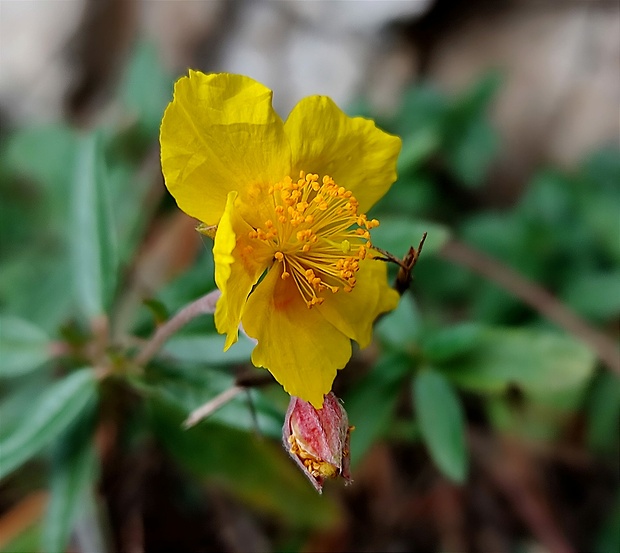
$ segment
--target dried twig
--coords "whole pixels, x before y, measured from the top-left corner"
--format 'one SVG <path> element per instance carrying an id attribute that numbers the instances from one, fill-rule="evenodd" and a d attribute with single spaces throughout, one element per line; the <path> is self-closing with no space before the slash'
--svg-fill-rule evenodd
<path id="1" fill-rule="evenodd" d="M 620 375 L 620 351 L 614 342 L 604 334 L 594 328 L 576 314 L 539 285 L 527 279 L 509 267 L 461 242 L 453 240 L 445 245 L 440 253 L 443 258 L 470 269 L 491 281 L 498 284 L 507 291 L 520 299 L 543 316 L 579 339 L 593 350 L 601 362 L 618 375 Z"/>
<path id="2" fill-rule="evenodd" d="M 394 286 L 401 296 L 409 289 L 412 279 L 412 271 L 419 258 L 427 235 L 425 231 L 416 250 L 412 245 L 402 260 L 398 258 L 389 252 L 378 247 L 374 247 L 375 250 L 382 254 L 383 257 L 375 257 L 374 259 L 382 261 L 396 263 L 400 268 Z"/>

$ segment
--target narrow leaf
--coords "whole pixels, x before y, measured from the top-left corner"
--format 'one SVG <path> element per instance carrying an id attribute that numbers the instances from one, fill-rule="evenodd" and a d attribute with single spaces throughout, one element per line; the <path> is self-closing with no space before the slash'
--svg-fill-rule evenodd
<path id="1" fill-rule="evenodd" d="M 0 369 L 0 377 L 7 377 L 18 376 L 35 370 L 48 360 L 50 356 L 50 341 L 45 331 L 33 324 L 20 318 L 9 316 L 0 316 L 0 358 L 2 362 Z"/>
<path id="2" fill-rule="evenodd" d="M 380 319 L 375 328 L 375 333 L 382 343 L 395 349 L 406 352 L 413 349 L 415 341 L 420 331 L 420 316 L 416 305 L 411 295 L 405 295 L 401 300 L 397 308 L 393 311 Z"/>
<path id="3" fill-rule="evenodd" d="M 97 459 L 92 438 L 96 411 L 92 409 L 90 416 L 86 414 L 75 422 L 61 437 L 55 449 L 53 458 L 50 490 L 51 496 L 44 522 L 42 545 L 42 551 L 52 553 L 65 550 L 69 540 L 71 532 L 78 518 L 82 516 L 82 507 L 93 486 L 96 476 Z"/>
<path id="4" fill-rule="evenodd" d="M 86 317 L 91 318 L 104 314 L 111 301 L 116 281 L 116 275 L 118 263 L 116 245 L 115 228 L 113 224 L 103 154 L 102 140 L 98 134 L 91 134 L 80 138 L 71 192 L 71 219 L 69 231 L 69 237 L 76 296 L 79 308 Z"/>
<path id="5" fill-rule="evenodd" d="M 420 430 L 423 438 L 436 465 L 450 479 L 458 483 L 464 482 L 468 469 L 468 456 L 465 441 L 465 428 L 464 417 L 461 405 L 455 391 L 446 379 L 439 372 L 430 369 L 421 371 L 414 381 L 413 393 Z"/>
<path id="6" fill-rule="evenodd" d="M 239 340 L 228 351 L 224 351 L 225 336 L 216 334 L 208 334 L 204 335 L 181 335 L 172 337 L 164 347 L 164 351 L 179 361 L 187 362 L 202 363 L 213 366 L 249 362 L 252 351 L 255 345 L 250 339 L 242 335 L 239 336 Z"/>
<path id="7" fill-rule="evenodd" d="M 427 334 L 422 341 L 422 351 L 425 357 L 432 362 L 442 362 L 454 359 L 465 355 L 473 350 L 477 346 L 478 342 L 484 331 L 484 327 L 475 323 L 468 322 L 440 329 L 435 332 Z"/>
<path id="8" fill-rule="evenodd" d="M 38 402 L 25 412 L 23 422 L 16 428 L 14 432 L 0 441 L 0 478 L 3 478 L 39 452 L 56 438 L 75 420 L 81 416 L 85 408 L 96 397 L 96 381 L 94 369 L 83 369 L 73 373 L 56 383 L 45 391 Z"/>
<path id="9" fill-rule="evenodd" d="M 451 359 L 439 367 L 443 373 L 459 386 L 476 391 L 491 393 L 501 393 L 511 384 L 517 385 L 526 392 L 543 394 L 577 387 L 583 385 L 591 375 L 595 365 L 595 357 L 587 347 L 571 337 L 554 332 L 538 329 L 514 329 L 497 327 L 487 328 L 478 336 L 476 345 L 464 358 Z"/>
<path id="10" fill-rule="evenodd" d="M 411 360 L 405 355 L 397 353 L 387 353 L 382 356 L 372 371 L 357 383 L 344 397 L 344 405 L 349 417 L 350 424 L 354 425 L 356 429 L 351 436 L 351 464 L 354 468 L 362 459 L 366 453 L 372 446 L 391 426 L 394 410 L 404 382 L 408 375 L 411 367 Z"/>

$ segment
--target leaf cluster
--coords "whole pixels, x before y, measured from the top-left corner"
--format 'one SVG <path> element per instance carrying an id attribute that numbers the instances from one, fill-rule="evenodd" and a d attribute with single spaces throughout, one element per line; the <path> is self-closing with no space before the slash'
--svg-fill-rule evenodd
<path id="1" fill-rule="evenodd" d="M 8 489 L 34 489 L 42 467 L 49 493 L 46 511 L 4 548 L 63 550 L 86 524 L 94 551 L 103 551 L 109 535 L 100 499 L 112 462 L 147 455 L 154 450 L 181 471 L 188 487 L 204 483 L 224 488 L 262 514 L 267 513 L 288 530 L 281 542 L 301 540 L 306 531 L 336 524 L 342 511 L 333 494 L 316 497 L 278 443 L 288 398 L 278 386 L 255 387 L 238 396 L 193 429 L 183 431 L 182 422 L 189 413 L 231 387 L 249 368 L 250 340 L 241 339 L 227 354 L 210 318 L 198 318 L 169 340 L 154 361 L 143 367 L 132 362 L 145 339 L 183 305 L 214 289 L 212 258 L 196 233 L 197 252 L 174 279 L 154 261 L 167 254 L 166 247 L 152 238 L 174 211 L 162 194 L 156 147 L 160 117 L 170 95 L 172 80 L 161 68 L 151 47 L 139 45 L 114 98 L 114 116 L 96 130 L 77 130 L 64 123 L 16 129 L 3 139 L 0 217 L 0 475 Z M 445 259 L 443 249 L 457 237 L 549 289 L 591 324 L 616 325 L 620 314 L 620 243 L 618 236 L 620 157 L 611 149 L 599 151 L 571 174 L 548 167 L 533 177 L 517 204 L 505 210 L 480 209 L 479 200 L 501 144 L 486 112 L 502 81 L 491 73 L 458 97 L 449 97 L 423 83 L 406 91 L 399 111 L 379 124 L 404 138 L 398 181 L 373 213 L 382 223 L 372 234 L 375 245 L 401 256 L 427 231 L 428 235 L 411 287 L 396 310 L 377 322 L 374 354 L 357 356 L 363 370 L 340 385 L 350 421 L 356 426 L 351 443 L 353 469 L 361 465 L 370 449 L 380 441 L 422 447 L 441 474 L 453 482 L 465 484 L 472 463 L 468 441 L 474 412 L 483 412 L 484 426 L 493 433 L 552 443 L 576 414 L 585 416 L 589 450 L 606 458 L 617 455 L 620 388 L 616 376 L 597 369 L 595 356 L 584 342 L 557 329 L 507 291 Z M 157 286 L 136 301 L 135 275 L 152 276 Z"/>

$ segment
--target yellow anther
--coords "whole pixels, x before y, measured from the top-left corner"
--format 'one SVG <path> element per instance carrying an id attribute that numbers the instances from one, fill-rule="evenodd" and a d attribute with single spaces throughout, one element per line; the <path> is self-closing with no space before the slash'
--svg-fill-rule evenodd
<path id="1" fill-rule="evenodd" d="M 379 225 L 375 219 L 369 221 L 365 214 L 358 214 L 359 203 L 350 191 L 339 185 L 328 175 L 320 176 L 316 173 L 300 171 L 298 178 L 285 177 L 279 182 L 268 188 L 273 207 L 273 215 L 258 229 L 250 231 L 249 238 L 257 238 L 272 250 L 273 260 L 284 263 L 281 278 L 285 280 L 291 277 L 308 308 L 321 304 L 324 300 L 319 294 L 327 289 L 334 293 L 344 290 L 350 292 L 356 285 L 356 276 L 360 261 L 367 257 L 370 246 L 370 234 L 368 230 Z"/>

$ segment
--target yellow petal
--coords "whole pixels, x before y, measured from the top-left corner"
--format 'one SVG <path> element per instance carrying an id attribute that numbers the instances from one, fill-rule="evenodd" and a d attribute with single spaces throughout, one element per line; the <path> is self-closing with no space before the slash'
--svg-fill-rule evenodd
<path id="1" fill-rule="evenodd" d="M 178 80 L 174 88 L 174 98 L 165 111 L 160 131 L 161 161 L 166 185 L 182 210 L 208 225 L 217 224 L 224 210 L 227 193 L 234 190 L 240 192 L 240 197 L 255 196 L 257 187 L 279 181 L 290 170 L 290 149 L 284 133 L 282 121 L 271 106 L 272 91 L 248 77 L 228 74 L 205 74 L 191 70 L 188 76 Z"/>
<path id="2" fill-rule="evenodd" d="M 267 368 L 288 393 L 311 403 L 317 408 L 321 407 L 324 395 L 330 391 L 337 371 L 345 366 L 351 355 L 351 341 L 327 321 L 316 308 L 308 309 L 292 279 L 281 280 L 281 264 L 276 264 L 269 272 L 250 296 L 243 317 L 244 330 L 259 341 L 252 354 L 253 365 Z"/>
<path id="3" fill-rule="evenodd" d="M 285 131 L 291 144 L 293 175 L 301 170 L 331 176 L 337 184 L 351 191 L 360 204 L 360 212 L 365 212 L 385 194 L 396 178 L 396 162 L 401 146 L 401 140 L 378 129 L 372 121 L 360 117 L 350 118 L 339 109 L 330 98 L 322 96 L 313 96 L 301 100 L 292 111 L 285 123 Z"/>
<path id="4" fill-rule="evenodd" d="M 215 265 L 215 281 L 222 294 L 218 301 L 215 313 L 215 322 L 218 333 L 227 334 L 225 349 L 229 348 L 238 339 L 238 328 L 246 302 L 248 296 L 252 288 L 267 267 L 269 255 L 255 249 L 258 243 L 251 244 L 247 234 L 253 229 L 241 217 L 235 205 L 237 196 L 237 192 L 229 192 L 227 202 L 216 233 L 213 250 Z"/>
<path id="5" fill-rule="evenodd" d="M 316 307 L 330 323 L 334 325 L 338 330 L 357 342 L 363 348 L 369 345 L 372 339 L 372 331 L 374 322 L 379 315 L 397 308 L 400 297 L 396 291 L 389 286 L 387 279 L 387 267 L 385 263 L 367 258 L 366 260 L 361 261 L 359 270 L 356 274 L 357 282 L 352 291 L 348 293 L 341 291 L 335 294 L 326 294 L 324 303 Z"/>

